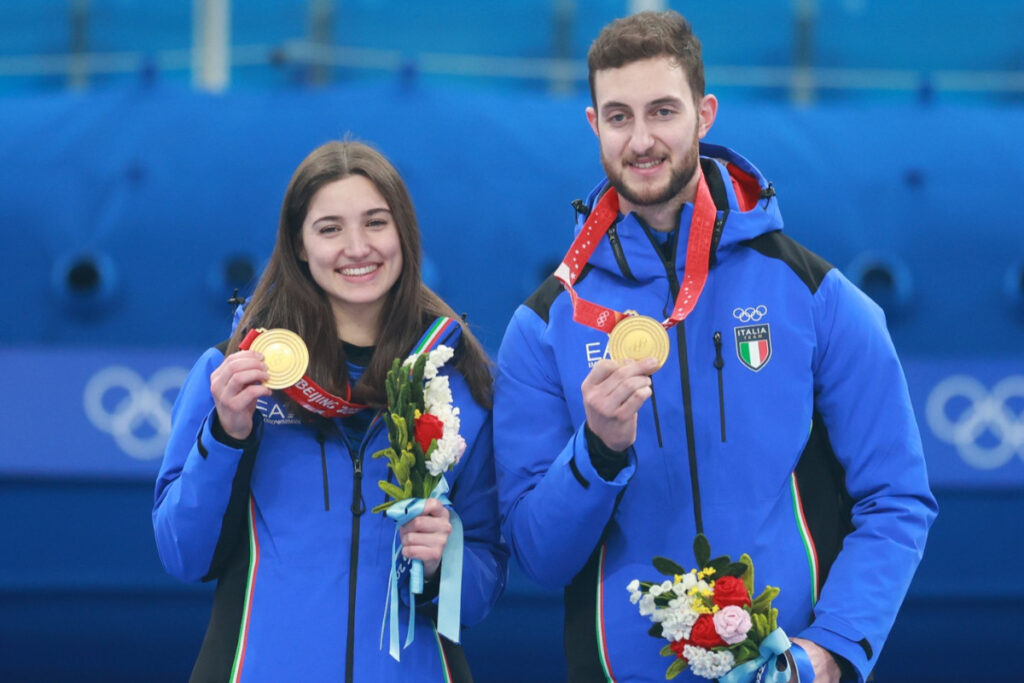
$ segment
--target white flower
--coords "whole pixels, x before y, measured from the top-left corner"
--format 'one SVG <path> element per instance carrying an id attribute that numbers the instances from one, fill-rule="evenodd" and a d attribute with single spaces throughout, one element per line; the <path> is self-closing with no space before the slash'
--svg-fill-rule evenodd
<path id="1" fill-rule="evenodd" d="M 648 589 L 648 593 L 652 596 L 657 597 L 661 595 L 663 591 L 661 585 L 655 584 Z"/>
<path id="2" fill-rule="evenodd" d="M 439 416 L 440 410 L 444 407 L 448 407 L 452 403 L 453 399 L 449 384 L 449 379 L 447 376 L 439 375 L 428 381 L 425 386 L 424 395 L 424 404 L 426 411 Z"/>
<path id="3" fill-rule="evenodd" d="M 639 601 L 639 611 L 642 616 L 648 616 L 654 614 L 655 610 L 656 610 L 654 596 L 646 593 Z"/>
<path id="4" fill-rule="evenodd" d="M 691 671 L 698 676 L 710 679 L 716 679 L 724 675 L 735 667 L 735 659 L 732 653 L 726 650 L 716 652 L 695 646 L 687 645 L 683 649 L 683 655 L 688 661 Z"/>
<path id="5" fill-rule="evenodd" d="M 669 607 L 664 609 L 665 617 L 662 622 L 664 637 L 671 641 L 676 641 L 688 638 L 692 627 L 699 617 L 698 613 L 692 609 L 688 598 L 675 598 L 669 602 Z"/>
<path id="6" fill-rule="evenodd" d="M 428 359 L 425 365 L 424 378 L 428 380 L 434 378 L 437 374 L 438 369 L 454 356 L 454 349 L 445 345 L 440 345 L 428 353 Z"/>

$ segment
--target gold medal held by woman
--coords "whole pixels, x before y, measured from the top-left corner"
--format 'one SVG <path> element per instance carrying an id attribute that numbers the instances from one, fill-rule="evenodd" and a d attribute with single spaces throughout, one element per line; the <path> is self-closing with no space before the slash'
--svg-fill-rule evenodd
<path id="1" fill-rule="evenodd" d="M 292 386 L 304 376 L 309 362 L 308 350 L 304 342 L 298 334 L 283 328 L 275 328 L 266 330 L 261 330 L 261 334 L 253 340 L 250 349 L 262 354 L 269 373 L 269 379 L 264 385 L 271 389 L 284 389 Z"/>
<path id="2" fill-rule="evenodd" d="M 669 351 L 669 339 L 665 328 L 652 317 L 637 314 L 633 311 L 627 311 L 627 316 L 618 322 L 609 335 L 608 349 L 610 357 L 617 362 L 632 360 L 638 361 L 648 357 L 653 358 L 658 362 L 657 370 L 666 362 Z"/>

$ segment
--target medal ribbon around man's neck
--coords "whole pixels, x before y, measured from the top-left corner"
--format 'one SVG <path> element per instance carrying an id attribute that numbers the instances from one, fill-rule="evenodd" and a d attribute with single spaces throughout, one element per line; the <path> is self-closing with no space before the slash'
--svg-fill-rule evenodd
<path id="1" fill-rule="evenodd" d="M 617 218 L 619 211 L 619 198 L 614 188 L 609 188 L 593 208 L 582 228 L 553 275 L 568 292 L 573 304 L 573 320 L 610 334 L 614 326 L 629 315 L 582 298 L 572 287 L 607 231 Z M 699 180 L 689 232 L 684 277 L 671 314 L 661 324 L 666 330 L 681 322 L 694 308 L 706 283 L 717 212 L 703 173 L 698 165 Z"/>

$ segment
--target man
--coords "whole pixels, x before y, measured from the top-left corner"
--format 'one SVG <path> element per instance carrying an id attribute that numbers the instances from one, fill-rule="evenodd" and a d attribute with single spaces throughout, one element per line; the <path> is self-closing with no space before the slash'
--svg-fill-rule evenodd
<path id="1" fill-rule="evenodd" d="M 625 588 L 633 579 L 658 580 L 651 558 L 665 555 L 690 568 L 694 535 L 705 533 L 715 555 L 752 556 L 757 592 L 766 585 L 779 586 L 779 624 L 809 659 L 816 681 L 865 680 L 875 663 L 919 561 L 935 509 L 904 377 L 878 308 L 830 265 L 785 236 L 773 188 L 753 165 L 727 148 L 700 143 L 716 119 L 717 99 L 705 93 L 700 44 L 683 16 L 671 12 L 636 14 L 606 26 L 588 53 L 593 106 L 586 110 L 607 176 L 580 209 L 576 239 L 560 269 L 514 314 L 499 352 L 495 434 L 504 533 L 526 573 L 541 585 L 565 588 L 565 643 L 571 680 L 664 680 L 667 660 Z"/>

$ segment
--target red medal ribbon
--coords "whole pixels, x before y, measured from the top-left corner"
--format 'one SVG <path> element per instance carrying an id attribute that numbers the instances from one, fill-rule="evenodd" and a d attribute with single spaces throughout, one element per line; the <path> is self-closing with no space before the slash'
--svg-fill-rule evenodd
<path id="1" fill-rule="evenodd" d="M 346 384 L 346 398 L 334 395 L 321 387 L 306 374 L 293 385 L 282 390 L 305 409 L 316 414 L 328 417 L 346 417 L 362 411 L 367 406 L 351 402 L 351 386 Z M 256 329 L 250 329 L 238 346 L 240 350 L 248 350 L 253 342 L 262 332 Z"/>
<path id="2" fill-rule="evenodd" d="M 625 314 L 584 299 L 575 292 L 573 286 L 600 241 L 617 218 L 619 211 L 619 198 L 614 188 L 609 188 L 595 205 L 579 233 L 553 275 L 570 294 L 573 305 L 573 320 L 609 334 Z M 684 277 L 671 315 L 660 324 L 667 330 L 682 321 L 693 310 L 706 284 L 717 212 L 703 173 L 698 167 L 699 179 L 688 239 Z"/>

